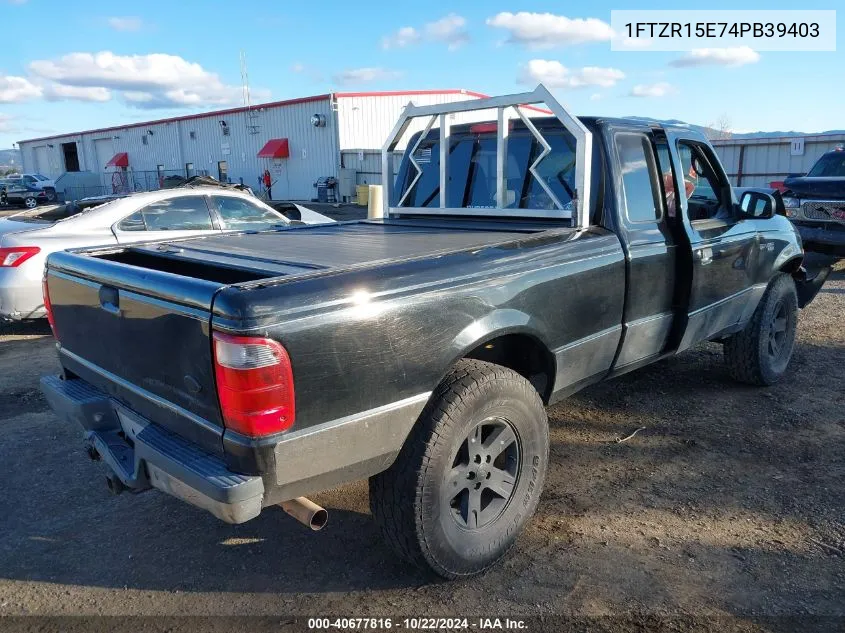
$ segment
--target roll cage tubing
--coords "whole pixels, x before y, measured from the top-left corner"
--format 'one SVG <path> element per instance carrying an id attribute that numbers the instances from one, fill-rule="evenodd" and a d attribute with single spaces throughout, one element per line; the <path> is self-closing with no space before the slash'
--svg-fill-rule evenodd
<path id="1" fill-rule="evenodd" d="M 531 92 L 442 104 L 419 106 L 408 103 L 382 148 L 383 213 L 385 218 L 396 217 L 404 214 L 425 215 L 500 216 L 513 216 L 516 210 L 506 208 L 507 189 L 506 166 L 509 127 L 506 115 L 509 109 L 513 110 L 543 149 L 530 166 L 529 171 L 554 204 L 555 209 L 519 209 L 519 217 L 533 217 L 565 219 L 567 210 L 551 188 L 535 169 L 552 150 L 551 146 L 519 107 L 543 103 L 575 138 L 575 195 L 572 201 L 572 221 L 576 228 L 588 228 L 590 223 L 592 148 L 592 133 L 560 104 L 541 83 Z M 497 113 L 496 191 L 496 208 L 451 208 L 447 206 L 448 166 L 450 150 L 450 114 L 495 109 Z M 436 121 L 439 125 L 439 207 L 410 207 L 402 205 L 421 176 L 422 169 L 414 158 L 414 153 L 433 127 Z M 396 184 L 391 155 L 413 119 L 429 117 L 425 127 L 408 153 L 409 163 L 417 171 L 410 184 L 393 207 Z"/>

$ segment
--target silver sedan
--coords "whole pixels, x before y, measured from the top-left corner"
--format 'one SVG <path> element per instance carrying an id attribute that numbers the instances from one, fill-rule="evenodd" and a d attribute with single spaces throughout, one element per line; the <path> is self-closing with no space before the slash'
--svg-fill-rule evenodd
<path id="1" fill-rule="evenodd" d="M 51 209 L 28 211 L 0 219 L 0 318 L 18 320 L 45 317 L 41 286 L 45 260 L 50 253 L 71 248 L 111 244 L 122 244 L 202 235 L 229 230 L 265 230 L 292 223 L 289 219 L 251 195 L 237 191 L 210 187 L 177 189 L 135 194 L 80 211 L 70 204 Z M 292 205 L 297 222 L 309 224 L 333 222 L 330 218 L 297 205 Z"/>

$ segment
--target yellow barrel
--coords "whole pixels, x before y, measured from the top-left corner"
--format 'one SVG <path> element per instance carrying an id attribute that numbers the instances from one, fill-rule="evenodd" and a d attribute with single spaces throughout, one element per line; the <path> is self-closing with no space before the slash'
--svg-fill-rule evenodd
<path id="1" fill-rule="evenodd" d="M 360 206 L 368 206 L 369 194 L 369 189 L 368 185 L 359 185 L 356 187 L 357 199 L 357 204 Z"/>

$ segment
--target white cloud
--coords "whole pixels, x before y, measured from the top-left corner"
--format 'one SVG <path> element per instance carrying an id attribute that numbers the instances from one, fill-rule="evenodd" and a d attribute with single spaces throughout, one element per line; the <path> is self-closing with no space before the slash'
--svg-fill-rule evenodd
<path id="1" fill-rule="evenodd" d="M 108 25 L 113 29 L 117 31 L 127 32 L 138 31 L 143 27 L 143 22 L 141 18 L 133 16 L 116 16 L 107 18 Z"/>
<path id="2" fill-rule="evenodd" d="M 466 29 L 466 19 L 456 13 L 451 13 L 441 19 L 427 23 L 419 29 L 411 26 L 404 26 L 394 33 L 382 38 L 382 48 L 389 49 L 403 48 L 417 44 L 424 40 L 440 42 L 447 44 L 449 50 L 456 50 L 471 40 Z"/>
<path id="3" fill-rule="evenodd" d="M 0 103 L 16 103 L 26 101 L 40 97 L 42 93 L 42 89 L 37 85 L 24 77 L 0 75 Z"/>
<path id="4" fill-rule="evenodd" d="M 675 93 L 675 88 L 670 84 L 666 82 L 657 82 L 659 83 L 647 84 L 638 84 L 633 87 L 630 93 L 630 96 L 637 97 L 647 97 L 658 98 L 667 96 Z"/>
<path id="5" fill-rule="evenodd" d="M 104 102 L 109 101 L 112 97 L 111 93 L 107 88 L 101 87 L 82 87 L 65 85 L 56 83 L 46 85 L 48 86 L 44 90 L 44 98 L 49 101 L 73 100 L 95 102 Z"/>
<path id="6" fill-rule="evenodd" d="M 403 48 L 416 43 L 420 40 L 420 34 L 414 27 L 406 26 L 399 29 L 396 33 L 382 38 L 382 48 L 386 50 L 396 48 Z"/>
<path id="7" fill-rule="evenodd" d="M 168 108 L 221 106 L 241 103 L 242 89 L 237 85 L 225 84 L 217 74 L 206 70 L 199 64 L 190 62 L 178 56 L 160 53 L 124 56 L 105 51 L 97 53 L 72 53 L 53 60 L 37 60 L 30 63 L 29 67 L 33 74 L 61 85 L 78 88 L 98 88 L 120 92 L 127 102 L 141 108 Z M 263 90 L 252 90 L 252 96 L 257 99 L 266 98 L 269 94 Z"/>
<path id="8" fill-rule="evenodd" d="M 333 76 L 334 82 L 340 85 L 347 85 L 396 79 L 402 76 L 402 72 L 376 67 L 366 67 L 346 70 Z"/>
<path id="9" fill-rule="evenodd" d="M 516 13 L 502 12 L 487 20 L 486 24 L 495 28 L 502 28 L 509 32 L 508 42 L 524 45 L 532 49 L 541 49 L 595 42 L 609 41 L 613 35 L 610 25 L 596 18 L 569 18 L 565 16 L 548 13 L 538 13 L 522 12 Z"/>
<path id="10" fill-rule="evenodd" d="M 598 101 L 602 99 L 603 99 L 603 95 L 600 93 L 594 93 L 590 95 L 589 100 L 592 101 Z"/>
<path id="11" fill-rule="evenodd" d="M 619 81 L 625 78 L 625 74 L 620 70 L 614 68 L 592 67 L 584 67 L 578 70 L 572 70 L 564 66 L 560 62 L 552 60 L 535 59 L 530 61 L 523 68 L 519 81 L 523 83 L 542 83 L 551 88 L 583 88 L 589 86 L 612 87 Z"/>
<path id="12" fill-rule="evenodd" d="M 448 44 L 448 50 L 455 50 L 469 42 L 470 38 L 466 28 L 466 19 L 459 15 L 452 13 L 442 18 L 426 24 L 423 29 L 427 38 Z"/>
<path id="13" fill-rule="evenodd" d="M 694 49 L 684 56 L 669 63 L 673 67 L 694 67 L 708 65 L 715 65 L 735 67 L 758 62 L 760 58 L 759 53 L 746 46 L 727 48 L 704 48 Z"/>

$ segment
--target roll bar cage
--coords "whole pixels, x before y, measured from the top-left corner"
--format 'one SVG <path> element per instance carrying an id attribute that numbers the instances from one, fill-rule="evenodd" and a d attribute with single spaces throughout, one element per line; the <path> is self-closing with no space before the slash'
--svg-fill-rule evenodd
<path id="1" fill-rule="evenodd" d="M 535 169 L 552 150 L 551 146 L 519 107 L 543 103 L 576 139 L 575 194 L 571 205 L 571 216 L 575 227 L 588 228 L 590 220 L 590 193 L 592 154 L 592 134 L 580 121 L 569 113 L 551 94 L 546 87 L 541 84 L 530 92 L 441 104 L 421 106 L 408 103 L 382 148 L 383 213 L 386 218 L 408 214 L 421 215 L 512 216 L 519 212 L 519 217 L 569 218 L 570 213 Z M 497 113 L 496 208 L 448 208 L 448 163 L 450 151 L 450 114 L 495 109 Z M 507 188 L 506 163 L 509 128 L 506 112 L 511 108 L 544 149 L 528 169 L 555 205 L 555 209 L 506 209 Z M 439 207 L 411 207 L 402 205 L 422 174 L 422 169 L 415 159 L 414 154 L 435 123 L 439 122 Z M 425 127 L 408 153 L 408 158 L 417 173 L 394 207 L 396 182 L 391 155 L 414 118 L 429 117 Z"/>

